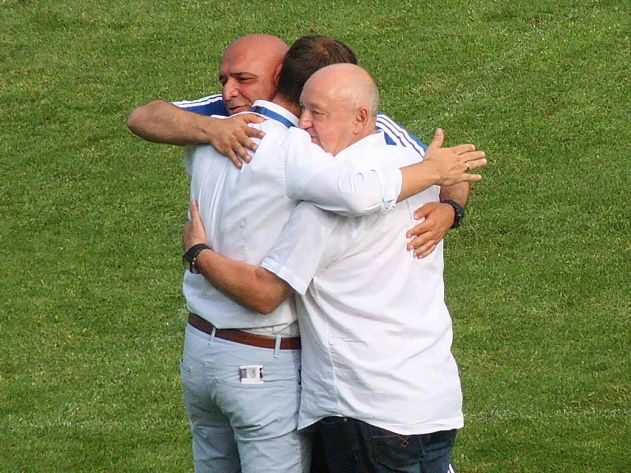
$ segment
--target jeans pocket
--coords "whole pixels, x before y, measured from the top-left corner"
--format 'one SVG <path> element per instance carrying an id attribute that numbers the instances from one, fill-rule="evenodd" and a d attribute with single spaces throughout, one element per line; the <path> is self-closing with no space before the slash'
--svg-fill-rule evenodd
<path id="1" fill-rule="evenodd" d="M 420 435 L 404 435 L 393 432 L 371 425 L 369 431 L 369 441 L 373 459 L 377 463 L 394 470 L 404 468 L 421 462 L 424 456 L 424 452 L 421 437 Z"/>

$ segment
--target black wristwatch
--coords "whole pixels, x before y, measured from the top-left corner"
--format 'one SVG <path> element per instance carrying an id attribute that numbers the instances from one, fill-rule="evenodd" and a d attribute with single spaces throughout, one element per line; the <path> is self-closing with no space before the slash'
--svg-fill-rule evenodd
<path id="1" fill-rule="evenodd" d="M 456 229 L 460 226 L 464 217 L 465 212 L 465 208 L 456 201 L 450 199 L 446 199 L 441 201 L 441 202 L 452 206 L 455 212 L 455 216 L 454 221 L 450 229 Z"/>
<path id="2" fill-rule="evenodd" d="M 203 243 L 199 243 L 194 245 L 187 250 L 182 257 L 184 262 L 189 264 L 189 271 L 194 274 L 199 274 L 200 272 L 197 266 L 197 258 L 200 252 L 206 249 L 210 249 L 210 247 Z"/>

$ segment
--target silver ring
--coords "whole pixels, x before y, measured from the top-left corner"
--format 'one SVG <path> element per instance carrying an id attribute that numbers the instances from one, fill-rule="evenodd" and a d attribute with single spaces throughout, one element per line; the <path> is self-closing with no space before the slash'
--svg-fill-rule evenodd
<path id="1" fill-rule="evenodd" d="M 470 169 L 469 163 L 467 162 L 465 162 L 466 167 L 466 171 L 469 171 Z"/>

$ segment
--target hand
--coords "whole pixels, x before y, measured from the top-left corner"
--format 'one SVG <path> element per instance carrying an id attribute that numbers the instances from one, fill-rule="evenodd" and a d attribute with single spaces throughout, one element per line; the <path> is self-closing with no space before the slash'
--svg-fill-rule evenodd
<path id="1" fill-rule="evenodd" d="M 260 123 L 264 121 L 264 118 L 252 113 L 239 114 L 226 119 L 215 119 L 208 131 L 210 136 L 210 144 L 219 152 L 229 158 L 236 167 L 242 168 L 242 161 L 247 163 L 251 161 L 250 151 L 256 151 L 257 145 L 251 138 L 262 138 L 265 134 L 258 129 L 248 126 L 249 123 Z"/>
<path id="2" fill-rule="evenodd" d="M 415 258 L 422 258 L 427 256 L 434 251 L 437 245 L 446 235 L 453 224 L 455 217 L 454 209 L 451 205 L 437 202 L 432 202 L 426 204 L 414 212 L 414 218 L 418 220 L 424 217 L 424 221 L 411 229 L 406 234 L 407 239 L 412 238 L 407 245 L 407 251 L 413 251 Z"/>
<path id="3" fill-rule="evenodd" d="M 447 148 L 443 148 L 444 138 L 444 134 L 443 129 L 437 129 L 434 137 L 424 157 L 423 162 L 434 167 L 439 177 L 437 184 L 445 186 L 452 185 L 461 182 L 478 181 L 482 179 L 482 176 L 478 174 L 468 174 L 467 171 L 479 168 L 486 166 L 487 162 L 485 158 L 485 153 L 481 151 L 475 151 L 475 146 L 472 144 L 465 144 Z"/>
<path id="4" fill-rule="evenodd" d="M 182 241 L 183 250 L 186 251 L 196 244 L 201 243 L 206 243 L 206 236 L 196 200 L 191 200 L 190 205 L 190 220 L 185 224 Z"/>

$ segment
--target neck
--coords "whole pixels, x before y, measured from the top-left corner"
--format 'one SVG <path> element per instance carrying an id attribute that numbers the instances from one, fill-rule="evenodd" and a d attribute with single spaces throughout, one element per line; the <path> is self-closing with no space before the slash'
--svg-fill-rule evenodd
<path id="1" fill-rule="evenodd" d="M 272 98 L 271 102 L 284 108 L 295 115 L 296 117 L 300 117 L 301 111 L 299 105 L 289 100 L 282 96 L 277 94 Z"/>

